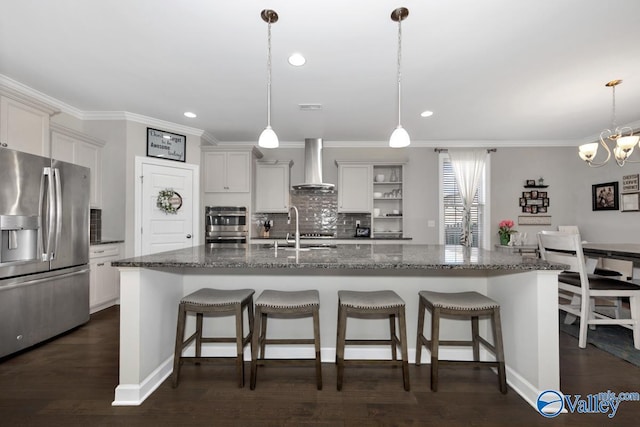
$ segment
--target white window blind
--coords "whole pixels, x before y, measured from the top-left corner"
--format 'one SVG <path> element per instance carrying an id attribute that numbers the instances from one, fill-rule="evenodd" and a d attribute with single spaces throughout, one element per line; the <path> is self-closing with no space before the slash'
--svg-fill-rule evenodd
<path id="1" fill-rule="evenodd" d="M 441 179 L 442 186 L 441 193 L 443 196 L 443 210 L 444 244 L 460 244 L 460 237 L 462 230 L 462 219 L 463 205 L 450 161 L 446 155 L 442 162 Z M 486 184 L 485 173 L 483 173 L 479 187 L 474 197 L 471 211 L 472 229 L 473 238 L 472 241 L 472 247 L 479 247 L 479 242 L 483 241 L 484 228 L 485 202 L 485 186 Z"/>

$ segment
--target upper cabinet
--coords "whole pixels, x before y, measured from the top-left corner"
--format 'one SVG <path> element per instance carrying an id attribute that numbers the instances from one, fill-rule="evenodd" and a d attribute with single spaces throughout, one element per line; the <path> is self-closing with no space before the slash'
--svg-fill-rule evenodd
<path id="1" fill-rule="evenodd" d="M 4 147 L 41 156 L 48 156 L 50 139 L 49 130 L 49 117 L 57 111 L 50 107 L 21 95 L 9 93 L 7 89 L 0 87 L 0 147 Z M 16 96 L 8 96 L 11 94 Z"/>
<path id="2" fill-rule="evenodd" d="M 51 123 L 51 157 L 54 159 L 68 162 L 87 167 L 91 170 L 91 191 L 90 204 L 92 208 L 100 208 L 102 196 L 102 152 L 105 142 L 76 131 L 54 123 Z"/>
<path id="3" fill-rule="evenodd" d="M 204 182 L 204 191 L 211 193 L 249 193 L 251 190 L 252 162 L 254 156 L 262 157 L 260 152 L 253 148 L 239 149 L 215 149 L 203 148 Z"/>
<path id="4" fill-rule="evenodd" d="M 372 209 L 372 184 L 373 168 L 371 164 L 352 162 L 336 162 L 338 166 L 338 212 L 370 213 Z"/>
<path id="5" fill-rule="evenodd" d="M 289 209 L 290 179 L 290 172 L 293 162 L 291 161 L 278 161 L 274 162 L 258 162 L 256 166 L 255 193 L 255 212 L 266 213 L 286 213 Z"/>

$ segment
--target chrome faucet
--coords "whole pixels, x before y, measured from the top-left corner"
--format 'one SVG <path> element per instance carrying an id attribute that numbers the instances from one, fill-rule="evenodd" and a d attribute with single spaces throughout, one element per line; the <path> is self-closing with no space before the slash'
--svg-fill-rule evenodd
<path id="1" fill-rule="evenodd" d="M 297 207 L 292 205 L 290 208 L 288 213 L 287 224 L 291 224 L 291 210 L 294 210 L 296 215 L 295 222 L 295 241 L 294 239 L 295 245 L 295 250 L 298 251 L 300 250 L 300 244 L 299 221 L 299 212 L 297 208 Z M 286 239 L 287 243 L 294 243 L 290 241 L 289 240 L 289 233 L 287 233 Z"/>

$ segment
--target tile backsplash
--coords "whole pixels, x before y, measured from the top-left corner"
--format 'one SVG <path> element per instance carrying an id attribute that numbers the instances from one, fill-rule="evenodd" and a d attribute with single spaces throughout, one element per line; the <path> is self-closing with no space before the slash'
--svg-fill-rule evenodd
<path id="1" fill-rule="evenodd" d="M 356 223 L 359 219 L 361 227 L 370 227 L 371 219 L 370 214 L 352 214 L 338 213 L 337 191 L 333 190 L 290 190 L 291 205 L 297 206 L 300 215 L 299 222 L 300 233 L 320 233 L 324 235 L 329 234 L 339 238 L 349 238 L 355 236 Z M 295 214 L 292 213 L 292 224 L 287 224 L 287 214 L 281 213 L 254 213 L 252 217 L 253 235 L 258 237 L 262 235 L 264 221 L 273 221 L 270 233 L 270 238 L 284 238 L 289 231 L 292 235 L 295 231 Z"/>
<path id="2" fill-rule="evenodd" d="M 101 241 L 101 209 L 90 209 L 90 242 L 97 242 Z"/>

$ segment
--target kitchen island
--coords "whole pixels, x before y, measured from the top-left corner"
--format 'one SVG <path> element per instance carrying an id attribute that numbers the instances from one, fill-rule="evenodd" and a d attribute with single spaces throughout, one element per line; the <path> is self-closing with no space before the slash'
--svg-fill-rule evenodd
<path id="1" fill-rule="evenodd" d="M 338 289 L 369 290 L 394 289 L 406 302 L 409 360 L 414 363 L 419 290 L 429 290 L 445 292 L 478 291 L 498 301 L 501 307 L 508 384 L 534 407 L 539 392 L 548 389 L 559 390 L 559 368 L 557 276 L 564 266 L 515 255 L 458 246 L 420 245 L 374 245 L 366 243 L 307 249 L 297 252 L 291 248 L 275 248 L 270 245 L 250 245 L 242 249 L 198 247 L 121 260 L 111 264 L 120 268 L 121 287 L 120 372 L 113 405 L 139 405 L 171 374 L 178 304 L 181 297 L 203 287 L 226 289 L 254 288 L 257 296 L 265 289 L 292 290 L 317 289 L 320 294 L 322 361 L 334 363 Z M 312 324 L 302 324 L 305 320 L 274 319 L 269 330 L 289 336 L 308 336 Z M 363 338 L 376 338 L 388 333 L 388 321 L 381 319 L 378 326 L 355 319 L 349 322 L 348 336 L 354 332 Z M 445 318 L 441 324 L 441 335 L 454 339 L 467 339 L 470 335 L 469 323 Z M 391 357 L 388 347 L 373 347 L 359 350 L 347 348 L 346 358 Z M 288 348 L 267 350 L 267 357 L 313 357 L 313 348 Z M 205 333 L 224 330 L 229 336 L 234 334 L 234 319 L 217 318 L 215 323 L 205 323 Z M 441 349 L 441 358 L 462 359 L 471 357 L 470 347 Z M 204 356 L 235 356 L 235 346 L 210 346 L 203 349 Z M 489 332 L 488 321 L 480 323 L 484 335 Z M 423 362 L 428 362 L 428 351 L 423 351 Z M 431 321 L 427 315 L 426 331 Z M 245 360 L 251 359 L 247 348 Z M 187 327 L 193 328 L 193 319 Z"/>

